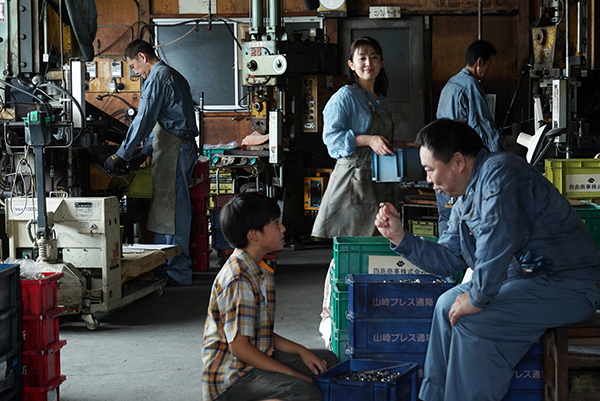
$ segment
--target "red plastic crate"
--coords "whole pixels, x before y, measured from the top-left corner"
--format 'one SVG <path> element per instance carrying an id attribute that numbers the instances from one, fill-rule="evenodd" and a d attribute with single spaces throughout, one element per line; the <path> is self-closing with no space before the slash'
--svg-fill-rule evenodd
<path id="1" fill-rule="evenodd" d="M 59 340 L 59 321 L 58 316 L 67 309 L 63 305 L 43 315 L 26 315 L 22 316 L 23 340 L 23 350 L 28 351 L 34 351 L 46 348 L 53 344 Z"/>
<path id="2" fill-rule="evenodd" d="M 192 218 L 201 218 L 207 216 L 208 206 L 208 197 L 204 196 L 200 196 L 198 197 L 194 197 L 190 199 L 191 203 L 192 213 Z"/>
<path id="3" fill-rule="evenodd" d="M 194 255 L 190 255 L 192 263 L 191 268 L 192 272 L 202 272 L 207 270 L 210 266 L 210 253 L 204 253 L 206 254 Z"/>
<path id="4" fill-rule="evenodd" d="M 23 305 L 23 315 L 42 315 L 54 309 L 58 306 L 58 280 L 64 276 L 64 273 L 57 273 L 49 272 L 44 274 L 45 278 L 37 280 L 21 280 L 21 290 Z"/>
<path id="5" fill-rule="evenodd" d="M 209 235 L 210 233 L 209 228 L 208 230 L 209 224 L 209 216 L 200 217 L 192 216 L 191 229 L 191 236 L 200 235 Z"/>
<path id="6" fill-rule="evenodd" d="M 215 207 L 219 209 L 225 206 L 229 201 L 230 200 L 238 194 L 221 194 L 217 195 L 213 195 Z"/>
<path id="7" fill-rule="evenodd" d="M 66 379 L 66 375 L 60 375 L 54 380 L 41 386 L 35 387 L 23 387 L 23 401 L 59 401 L 59 387 Z"/>
<path id="8" fill-rule="evenodd" d="M 22 351 L 22 373 L 23 385 L 26 387 L 43 387 L 48 383 L 53 381 L 60 376 L 60 349 L 66 344 L 66 340 L 59 340 L 50 347 L 36 351 Z"/>
<path id="9" fill-rule="evenodd" d="M 205 254 L 210 252 L 209 243 L 209 235 L 191 235 L 189 243 L 189 251 L 190 255 L 200 255 Z"/>
<path id="10" fill-rule="evenodd" d="M 208 195 L 210 191 L 210 177 L 209 162 L 208 161 L 204 162 L 198 162 L 195 167 L 190 181 L 191 185 L 190 192 L 190 198 L 199 197 L 204 197 Z"/>

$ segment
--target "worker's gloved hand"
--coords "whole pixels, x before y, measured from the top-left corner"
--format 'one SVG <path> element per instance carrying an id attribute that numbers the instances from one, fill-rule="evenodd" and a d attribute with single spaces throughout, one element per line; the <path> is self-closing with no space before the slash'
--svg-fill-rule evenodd
<path id="1" fill-rule="evenodd" d="M 124 173 L 127 168 L 127 164 L 122 158 L 115 154 L 114 154 L 105 160 L 104 168 L 107 172 L 114 173 Z"/>
<path id="2" fill-rule="evenodd" d="M 133 170 L 138 170 L 145 161 L 146 161 L 147 157 L 141 150 L 138 150 L 131 158 L 128 163 L 130 169 Z"/>

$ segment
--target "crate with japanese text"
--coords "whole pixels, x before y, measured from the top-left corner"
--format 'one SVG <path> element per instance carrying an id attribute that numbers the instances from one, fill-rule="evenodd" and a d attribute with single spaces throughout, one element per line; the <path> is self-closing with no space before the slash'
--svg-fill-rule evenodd
<path id="1" fill-rule="evenodd" d="M 514 390 L 543 390 L 544 387 L 543 382 L 543 370 L 544 364 L 543 355 L 525 355 L 518 364 L 514 367 L 509 389 Z"/>
<path id="2" fill-rule="evenodd" d="M 389 240 L 383 237 L 334 237 L 334 265 L 332 269 L 333 276 L 332 279 L 343 282 L 348 274 L 427 274 L 419 269 L 404 257 L 398 254 L 391 249 Z"/>
<path id="3" fill-rule="evenodd" d="M 416 380 L 416 364 L 400 361 L 391 362 L 385 361 L 361 360 L 355 359 L 345 361 L 316 376 L 313 381 L 321 390 L 323 395 L 322 400 L 327 401 L 365 400 L 376 401 L 417 401 Z M 387 371 L 392 374 L 399 374 L 389 382 L 350 380 L 342 377 L 351 371 L 357 372 L 366 371 Z"/>
<path id="4" fill-rule="evenodd" d="M 436 302 L 440 295 L 455 285 L 450 279 L 427 274 L 415 275 L 384 275 L 362 274 L 352 274 L 345 277 L 348 285 L 348 308 L 353 314 L 354 318 L 378 317 L 393 318 L 431 318 Z"/>
<path id="5" fill-rule="evenodd" d="M 425 353 L 428 345 L 432 320 L 423 318 L 358 318 L 353 315 L 352 311 L 348 311 L 347 315 L 349 322 L 349 343 L 357 353 L 410 353 L 414 354 L 419 353 Z"/>
<path id="6" fill-rule="evenodd" d="M 545 176 L 559 191 L 562 195 L 568 198 L 586 199 L 589 198 L 600 197 L 600 159 L 545 159 Z"/>

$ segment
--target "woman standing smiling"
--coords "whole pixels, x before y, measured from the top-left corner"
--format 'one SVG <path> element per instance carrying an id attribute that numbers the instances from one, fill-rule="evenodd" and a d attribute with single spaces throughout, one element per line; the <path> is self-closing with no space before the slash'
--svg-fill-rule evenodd
<path id="1" fill-rule="evenodd" d="M 392 155 L 394 123 L 384 98 L 387 94 L 388 80 L 383 65 L 382 47 L 374 38 L 363 37 L 354 41 L 351 45 L 347 62 L 349 68 L 347 84 L 338 90 L 331 98 L 323 110 L 323 139 L 330 155 L 337 161 L 319 209 L 311 235 L 318 238 L 332 238 L 336 236 L 371 236 L 377 233 L 373 222 L 380 202 L 389 201 L 395 204 L 392 185 L 372 182 L 371 155 L 373 150 L 380 155 Z"/>

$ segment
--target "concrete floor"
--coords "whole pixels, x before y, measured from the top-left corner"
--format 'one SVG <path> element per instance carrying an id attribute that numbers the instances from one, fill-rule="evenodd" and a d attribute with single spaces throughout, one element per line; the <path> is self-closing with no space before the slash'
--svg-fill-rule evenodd
<path id="1" fill-rule="evenodd" d="M 99 316 L 100 326 L 96 331 L 89 331 L 82 320 L 73 316 L 60 326 L 60 338 L 68 341 L 61 351 L 61 372 L 68 378 L 59 388 L 61 401 L 135 401 L 139 400 L 202 401 L 200 381 L 202 366 L 200 354 L 210 287 L 218 270 L 216 256 L 213 251 L 210 270 L 194 274 L 193 285 L 188 287 L 165 287 L 163 296 L 159 298 L 152 294 L 118 310 Z M 286 250 L 278 254 L 276 278 L 277 306 L 275 330 L 278 334 L 312 348 L 324 348 L 324 342 L 318 330 L 322 302 L 323 286 L 333 252 L 331 243 L 294 251 Z"/>

